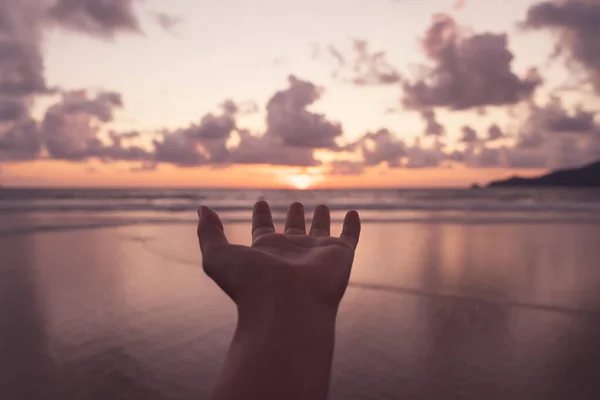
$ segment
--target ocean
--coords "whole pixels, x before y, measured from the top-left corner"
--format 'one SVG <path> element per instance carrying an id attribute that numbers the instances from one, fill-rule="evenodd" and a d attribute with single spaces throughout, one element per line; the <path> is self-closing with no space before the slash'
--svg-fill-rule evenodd
<path id="1" fill-rule="evenodd" d="M 341 220 L 348 209 L 359 210 L 363 221 L 395 223 L 410 222 L 437 223 L 457 223 L 562 222 L 597 222 L 600 218 L 600 191 L 587 189 L 581 190 L 533 189 L 504 189 L 354 189 L 332 190 L 226 189 L 0 189 L 0 215 L 9 216 L 28 214 L 38 215 L 38 225 L 17 226 L 9 223 L 0 228 L 0 234 L 21 230 L 81 228 L 150 223 L 183 223 L 197 221 L 195 212 L 200 205 L 207 205 L 219 213 L 224 222 L 250 222 L 252 206 L 257 200 L 264 199 L 269 201 L 275 221 L 283 221 L 289 204 L 297 200 L 304 204 L 310 220 L 310 212 L 317 204 L 326 204 L 331 208 L 333 220 Z"/>
<path id="2" fill-rule="evenodd" d="M 257 199 L 267 199 L 274 212 L 277 228 L 281 228 L 289 202 L 302 201 L 310 214 L 316 204 L 327 203 L 333 211 L 332 233 L 339 232 L 345 211 L 352 208 L 361 212 L 363 228 L 348 289 L 339 310 L 330 399 L 565 399 L 597 399 L 600 394 L 600 201 L 599 190 L 503 189 L 260 190 L 245 189 L 0 189 L 0 399 L 92 399 L 176 399 L 207 398 L 221 367 L 235 326 L 235 306 L 204 274 L 196 236 L 196 207 L 207 204 L 221 215 L 229 241 L 249 245 L 251 208 Z"/>

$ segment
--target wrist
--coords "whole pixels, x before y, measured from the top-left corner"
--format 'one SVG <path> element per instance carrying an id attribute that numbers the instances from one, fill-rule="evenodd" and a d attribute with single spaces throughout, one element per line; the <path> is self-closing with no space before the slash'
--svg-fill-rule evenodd
<path id="1" fill-rule="evenodd" d="M 243 333 L 263 335 L 280 334 L 302 336 L 310 334 L 311 330 L 317 330 L 324 333 L 329 331 L 333 336 L 337 310 L 332 308 L 313 294 L 299 288 L 281 287 L 280 289 L 263 293 L 246 301 L 238 302 L 238 331 Z"/>

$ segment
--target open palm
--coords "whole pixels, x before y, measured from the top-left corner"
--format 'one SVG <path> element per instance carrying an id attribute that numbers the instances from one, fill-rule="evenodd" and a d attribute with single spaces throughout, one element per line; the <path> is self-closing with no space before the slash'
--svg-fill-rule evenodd
<path id="1" fill-rule="evenodd" d="M 200 218 L 198 232 L 203 258 L 203 267 L 207 274 L 236 302 L 251 302 L 266 296 L 275 296 L 279 298 L 300 293 L 311 301 L 321 302 L 333 308 L 337 308 L 347 286 L 354 255 L 360 232 L 360 221 L 356 211 L 350 211 L 345 217 L 342 234 L 339 238 L 330 236 L 330 214 L 327 206 L 318 206 L 315 211 L 310 232 L 306 234 L 304 209 L 301 203 L 294 203 L 290 206 L 285 223 L 284 233 L 275 233 L 271 212 L 267 203 L 259 200 L 254 207 L 253 215 L 252 234 L 253 241 L 251 247 L 229 244 L 225 236 L 222 224 L 217 214 L 204 206 L 199 210 Z"/>

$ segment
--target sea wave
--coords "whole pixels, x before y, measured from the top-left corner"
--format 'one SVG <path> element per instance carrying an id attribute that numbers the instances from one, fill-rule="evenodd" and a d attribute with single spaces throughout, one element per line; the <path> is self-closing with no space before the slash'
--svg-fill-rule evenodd
<path id="1" fill-rule="evenodd" d="M 444 224 L 467 225 L 490 225 L 513 224 L 600 224 L 600 215 L 568 216 L 555 216 L 529 217 L 525 218 L 517 216 L 499 217 L 464 215 L 462 216 L 396 217 L 369 216 L 360 218 L 364 224 L 376 223 L 381 224 L 407 223 L 414 224 Z M 77 230 L 88 230 L 123 227 L 141 225 L 160 225 L 197 224 L 197 218 L 132 218 L 110 219 L 99 219 L 92 221 L 82 218 L 81 222 L 75 221 L 65 223 L 60 221 L 40 222 L 31 221 L 21 224 L 0 227 L 0 237 L 41 233 L 48 232 L 59 232 Z M 230 217 L 225 215 L 221 218 L 224 224 L 248 223 L 252 221 L 248 218 Z M 286 219 L 282 216 L 274 215 L 275 224 L 283 224 Z M 340 217 L 333 217 L 332 223 L 341 223 L 344 219 Z M 308 219 L 306 223 L 310 224 L 312 220 Z"/>
<path id="2" fill-rule="evenodd" d="M 460 203 L 444 202 L 384 203 L 336 202 L 328 205 L 332 211 L 338 211 L 351 209 L 377 211 L 491 211 L 537 212 L 552 211 L 580 211 L 585 212 L 600 211 L 600 203 L 565 202 L 559 203 L 530 203 L 474 202 Z M 72 212 L 115 212 L 154 211 L 176 213 L 194 211 L 202 204 L 206 204 L 216 211 L 231 212 L 252 210 L 252 203 L 242 204 L 214 204 L 206 203 L 168 204 L 109 202 L 90 203 L 86 202 L 74 203 L 41 203 L 15 202 L 13 203 L 0 203 L 0 214 L 26 213 L 33 212 L 55 212 L 59 213 Z M 286 212 L 289 203 L 270 203 L 272 212 Z M 305 209 L 313 209 L 322 202 L 304 202 Z"/>

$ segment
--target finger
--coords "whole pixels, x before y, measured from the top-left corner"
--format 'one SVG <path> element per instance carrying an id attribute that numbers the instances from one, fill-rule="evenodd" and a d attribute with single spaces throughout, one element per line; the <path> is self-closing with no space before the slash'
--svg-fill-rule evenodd
<path id="1" fill-rule="evenodd" d="M 254 240 L 259 237 L 263 235 L 276 232 L 275 231 L 271 211 L 269 206 L 266 201 L 258 201 L 254 206 L 253 212 L 252 229 L 252 239 Z"/>
<path id="2" fill-rule="evenodd" d="M 304 208 L 302 204 L 297 202 L 293 202 L 289 207 L 285 223 L 284 234 L 306 234 L 305 221 Z"/>
<path id="3" fill-rule="evenodd" d="M 197 211 L 200 218 L 197 231 L 201 249 L 203 254 L 211 248 L 220 245 L 227 244 L 228 242 L 225 236 L 222 223 L 218 215 L 207 207 L 203 206 Z"/>
<path id="4" fill-rule="evenodd" d="M 315 209 L 312 222 L 310 231 L 310 235 L 315 236 L 330 236 L 330 213 L 329 208 L 325 205 L 318 205 Z"/>
<path id="5" fill-rule="evenodd" d="M 340 239 L 349 245 L 354 249 L 356 248 L 358 243 L 361 229 L 361 224 L 359 215 L 356 211 L 352 210 L 347 213 L 344 219 L 342 232 L 340 238 Z"/>

